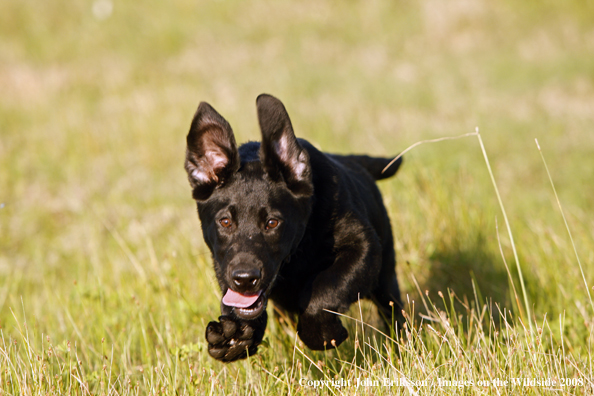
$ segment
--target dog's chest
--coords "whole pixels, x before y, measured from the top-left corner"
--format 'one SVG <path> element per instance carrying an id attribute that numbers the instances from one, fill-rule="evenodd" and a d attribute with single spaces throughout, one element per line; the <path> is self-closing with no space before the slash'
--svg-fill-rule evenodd
<path id="1" fill-rule="evenodd" d="M 301 309 L 300 305 L 308 298 L 307 294 L 316 275 L 320 273 L 331 266 L 335 259 L 330 241 L 318 240 L 316 244 L 309 243 L 306 236 L 306 240 L 302 242 L 301 248 L 282 267 L 271 290 L 270 299 L 286 310 L 298 313 Z"/>

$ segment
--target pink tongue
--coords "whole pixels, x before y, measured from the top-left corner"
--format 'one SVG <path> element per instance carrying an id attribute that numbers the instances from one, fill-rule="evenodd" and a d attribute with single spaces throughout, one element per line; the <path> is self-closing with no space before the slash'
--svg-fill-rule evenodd
<path id="1" fill-rule="evenodd" d="M 244 295 L 236 292 L 230 289 L 228 289 L 225 295 L 222 300 L 223 304 L 234 307 L 242 308 L 246 308 L 252 305 L 256 302 L 260 295 L 260 293 L 253 295 Z"/>

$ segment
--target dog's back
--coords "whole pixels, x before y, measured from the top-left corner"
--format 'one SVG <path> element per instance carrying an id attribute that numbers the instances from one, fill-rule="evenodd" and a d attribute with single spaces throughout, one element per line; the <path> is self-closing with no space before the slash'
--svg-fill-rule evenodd
<path id="1" fill-rule="evenodd" d="M 380 180 L 388 178 L 395 175 L 402 163 L 402 157 L 399 158 L 391 164 L 393 158 L 373 157 L 366 155 L 332 155 L 333 158 L 339 162 L 352 169 L 363 168 L 372 176 L 374 180 Z M 389 164 L 390 166 L 386 169 Z"/>

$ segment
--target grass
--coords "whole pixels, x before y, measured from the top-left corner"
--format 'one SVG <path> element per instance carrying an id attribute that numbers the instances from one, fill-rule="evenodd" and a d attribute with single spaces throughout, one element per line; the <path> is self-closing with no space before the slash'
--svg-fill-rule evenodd
<path id="1" fill-rule="evenodd" d="M 98 19 L 92 11 L 97 2 L 23 1 L 0 2 L 0 286 L 0 394 L 104 394 L 108 395 L 187 394 L 592 394 L 594 314 L 588 289 L 594 287 L 594 206 L 590 186 L 594 185 L 594 73 L 593 5 L 579 1 L 367 1 L 227 1 L 113 2 L 113 12 Z M 498 193 L 494 189 L 480 146 L 474 137 L 419 146 L 410 151 L 397 177 L 380 183 L 394 229 L 399 274 L 409 322 L 401 338 L 372 329 L 380 322 L 367 300 L 348 311 L 349 340 L 337 350 L 319 354 L 303 347 L 289 323 L 271 320 L 258 356 L 226 366 L 208 357 L 204 337 L 206 322 L 217 317 L 220 296 L 182 166 L 186 132 L 198 102 L 206 99 L 230 121 L 240 142 L 258 137 L 254 98 L 265 91 L 284 100 L 298 134 L 325 150 L 393 156 L 417 142 L 470 133 L 479 125 Z M 506 213 L 517 254 L 512 249 L 497 195 Z M 515 377 L 556 384 L 514 385 Z M 525 294 L 516 262 L 521 264 Z M 384 377 L 397 383 L 383 387 Z M 533 139 L 538 139 L 546 164 Z"/>

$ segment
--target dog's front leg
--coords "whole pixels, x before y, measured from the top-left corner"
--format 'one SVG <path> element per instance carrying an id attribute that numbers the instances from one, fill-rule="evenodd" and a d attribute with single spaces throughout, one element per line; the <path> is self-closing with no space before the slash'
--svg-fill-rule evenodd
<path id="1" fill-rule="evenodd" d="M 206 331 L 206 338 L 208 342 L 208 352 L 214 358 L 223 362 L 230 362 L 245 358 L 249 355 L 254 355 L 257 351 L 257 347 L 261 343 L 265 330 L 267 322 L 267 314 L 265 310 L 262 315 L 253 320 L 246 320 L 240 319 L 231 314 L 219 316 L 218 321 L 211 321 L 208 325 Z"/>
<path id="2" fill-rule="evenodd" d="M 299 317 L 298 332 L 301 339 L 310 349 L 317 350 L 331 349 L 339 345 L 349 336 L 337 315 L 326 310 L 343 313 L 347 311 L 351 304 L 362 298 L 367 296 L 377 282 L 381 262 L 380 245 L 375 236 L 361 232 L 353 235 L 349 238 L 345 238 L 345 244 L 337 250 L 333 265 L 316 275 L 309 286 L 300 296 L 300 303 L 303 310 Z"/>

